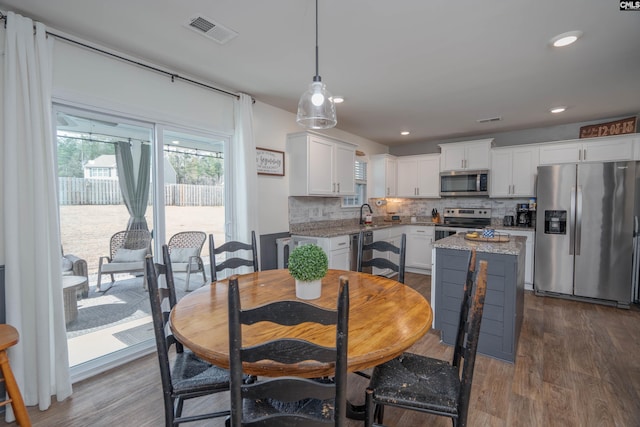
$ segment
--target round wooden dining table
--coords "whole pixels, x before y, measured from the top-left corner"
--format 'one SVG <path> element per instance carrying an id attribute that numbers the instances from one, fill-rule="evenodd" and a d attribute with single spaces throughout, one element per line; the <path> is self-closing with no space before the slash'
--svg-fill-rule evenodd
<path id="1" fill-rule="evenodd" d="M 320 298 L 308 301 L 322 307 L 336 309 L 339 277 L 346 276 L 349 282 L 348 372 L 358 371 L 378 365 L 399 355 L 427 333 L 432 323 L 432 310 L 426 299 L 419 293 L 410 287 L 391 279 L 352 271 L 330 270 L 322 280 L 322 293 Z M 228 311 L 228 281 L 221 280 L 202 287 L 183 297 L 173 308 L 170 318 L 171 329 L 176 339 L 201 358 L 223 368 L 229 368 Z M 239 275 L 241 307 L 245 309 L 280 300 L 295 300 L 295 282 L 286 268 Z M 329 346 L 335 346 L 335 327 L 317 325 L 308 323 L 292 327 L 282 326 L 267 322 L 262 322 L 251 326 L 243 326 L 243 345 L 250 345 L 267 340 L 285 337 L 305 339 Z M 310 378 L 332 376 L 335 372 L 332 366 L 311 361 L 290 365 L 283 372 L 283 365 L 268 360 L 243 364 L 246 374 L 261 376 L 293 375 Z"/>

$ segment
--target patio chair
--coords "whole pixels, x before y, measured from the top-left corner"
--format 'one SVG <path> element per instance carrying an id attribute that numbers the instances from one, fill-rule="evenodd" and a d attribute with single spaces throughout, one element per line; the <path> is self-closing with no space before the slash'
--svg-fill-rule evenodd
<path id="1" fill-rule="evenodd" d="M 185 290 L 189 291 L 190 274 L 195 273 L 202 272 L 203 284 L 207 282 L 203 261 L 200 254 L 207 237 L 206 233 L 198 231 L 186 231 L 174 234 L 169 240 L 167 245 L 171 256 L 172 266 L 173 272 L 186 273 L 186 279 Z"/>
<path id="2" fill-rule="evenodd" d="M 97 285 L 97 291 L 101 291 L 101 278 L 103 274 L 109 274 L 111 277 L 112 286 L 114 281 L 114 274 L 119 273 L 145 273 L 145 265 L 144 263 L 146 255 L 151 253 L 151 235 L 149 231 L 145 230 L 131 230 L 116 232 L 110 239 L 110 255 L 100 257 L 99 262 Z M 146 288 L 146 279 L 143 286 Z"/>
<path id="3" fill-rule="evenodd" d="M 80 258 L 74 255 L 70 254 L 65 255 L 63 250 L 61 247 L 61 268 L 63 276 L 73 276 L 84 277 L 86 280 L 80 290 L 82 297 L 87 299 L 89 290 L 88 279 L 88 269 L 86 260 Z"/>

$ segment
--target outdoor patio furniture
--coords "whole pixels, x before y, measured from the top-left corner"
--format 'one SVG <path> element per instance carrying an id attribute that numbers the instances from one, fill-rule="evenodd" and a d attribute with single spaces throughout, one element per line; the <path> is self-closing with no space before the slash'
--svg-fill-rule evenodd
<path id="1" fill-rule="evenodd" d="M 110 255 L 100 257 L 99 262 L 97 285 L 97 291 L 101 291 L 101 278 L 103 274 L 109 274 L 111 277 L 112 287 L 114 280 L 114 274 L 119 273 L 139 273 L 144 275 L 145 271 L 144 261 L 147 254 L 151 254 L 151 235 L 149 231 L 145 230 L 129 230 L 115 233 L 110 240 Z M 146 287 L 146 280 L 144 280 L 142 285 Z"/>
<path id="2" fill-rule="evenodd" d="M 65 319 L 67 325 L 77 319 L 78 312 L 77 303 L 77 297 L 78 291 L 88 287 L 88 278 L 84 276 L 67 275 L 62 277 L 63 287 L 64 304 L 65 314 Z"/>
<path id="3" fill-rule="evenodd" d="M 171 258 L 172 269 L 174 273 L 186 273 L 186 279 L 185 290 L 189 290 L 190 274 L 201 272 L 203 279 L 203 284 L 207 282 L 203 261 L 200 255 L 203 246 L 206 240 L 206 233 L 198 231 L 187 231 L 174 234 L 169 240 L 167 244 Z"/>
<path id="4" fill-rule="evenodd" d="M 84 277 L 85 281 L 84 285 L 78 288 L 84 298 L 88 297 L 89 288 L 88 281 L 88 269 L 86 260 L 80 258 L 74 255 L 70 254 L 65 255 L 62 249 L 61 266 L 63 276 L 75 276 Z"/>

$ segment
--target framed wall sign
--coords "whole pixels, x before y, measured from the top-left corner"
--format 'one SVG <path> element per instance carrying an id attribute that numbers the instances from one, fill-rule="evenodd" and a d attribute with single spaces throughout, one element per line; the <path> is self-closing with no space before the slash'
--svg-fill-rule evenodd
<path id="1" fill-rule="evenodd" d="M 636 133 L 636 117 L 630 117 L 625 119 L 604 123 L 580 127 L 580 138 L 586 138 L 608 136 L 632 133 Z"/>
<path id="2" fill-rule="evenodd" d="M 257 173 L 263 175 L 269 175 L 284 176 L 285 166 L 285 158 L 284 153 L 285 152 L 261 148 L 256 148 Z"/>

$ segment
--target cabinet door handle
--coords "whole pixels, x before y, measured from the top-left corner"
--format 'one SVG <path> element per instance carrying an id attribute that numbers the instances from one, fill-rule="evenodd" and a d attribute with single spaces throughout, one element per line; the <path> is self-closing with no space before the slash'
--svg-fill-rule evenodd
<path id="1" fill-rule="evenodd" d="M 340 243 L 339 242 L 338 246 L 343 246 L 347 244 L 344 242 Z"/>
<path id="2" fill-rule="evenodd" d="M 416 188 L 416 195 L 417 195 L 421 194 L 419 192 L 420 189 L 418 188 L 420 187 Z"/>
<path id="3" fill-rule="evenodd" d="M 337 190 L 338 188 L 337 192 L 340 193 L 340 183 L 337 184 Z"/>
<path id="4" fill-rule="evenodd" d="M 587 148 L 583 149 L 583 160 L 585 160 L 586 162 L 587 158 L 587 149 L 585 149 Z"/>
<path id="5" fill-rule="evenodd" d="M 390 187 L 387 187 L 387 195 L 390 195 Z"/>

